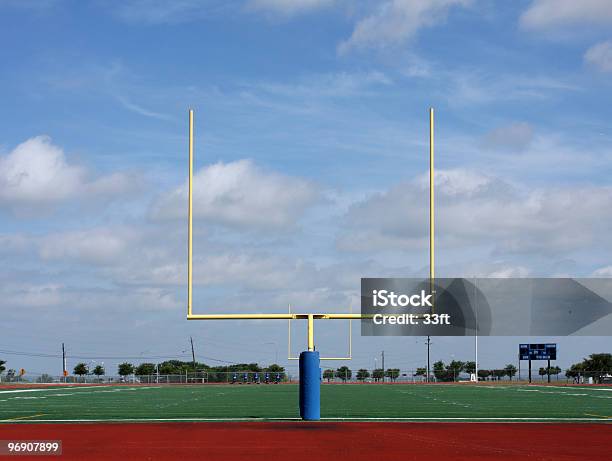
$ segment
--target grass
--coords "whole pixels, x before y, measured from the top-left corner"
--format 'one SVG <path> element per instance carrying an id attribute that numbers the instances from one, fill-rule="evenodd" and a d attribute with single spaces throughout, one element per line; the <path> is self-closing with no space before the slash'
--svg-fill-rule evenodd
<path id="1" fill-rule="evenodd" d="M 322 419 L 374 420 L 491 421 L 535 421 L 568 422 L 591 421 L 612 422 L 612 387 L 572 387 L 505 385 L 336 385 L 322 385 L 321 397 Z M 136 386 L 123 385 L 91 387 L 55 387 L 40 389 L 0 389 L 0 422 L 82 421 L 93 420 L 98 421 L 129 420 L 133 421 L 194 420 L 287 419 L 299 418 L 297 385 L 238 385 Z"/>

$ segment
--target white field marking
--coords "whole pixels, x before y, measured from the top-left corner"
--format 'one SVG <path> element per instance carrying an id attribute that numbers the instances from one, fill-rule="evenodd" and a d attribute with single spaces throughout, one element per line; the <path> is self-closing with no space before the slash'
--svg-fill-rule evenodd
<path id="1" fill-rule="evenodd" d="M 518 389 L 518 391 L 527 392 L 538 392 L 542 394 L 567 395 L 565 396 L 584 396 L 597 397 L 593 395 L 585 393 L 575 393 L 565 392 L 547 391 L 532 389 Z"/>
<path id="2" fill-rule="evenodd" d="M 126 388 L 124 389 L 120 388 L 111 390 L 93 391 L 82 391 L 69 393 L 65 393 L 49 394 L 48 397 L 52 397 L 56 396 L 60 397 L 67 396 L 87 394 L 102 393 L 110 393 L 126 391 L 131 391 L 143 389 L 153 389 L 158 387 L 143 387 L 141 388 Z M 16 399 L 43 399 L 48 396 L 34 397 L 16 396 L 18 397 L 7 397 L 12 400 Z M 52 390 L 50 389 L 42 389 L 45 390 Z"/>
<path id="3" fill-rule="evenodd" d="M 119 387 L 115 385 L 94 385 L 96 386 L 70 387 L 54 387 L 44 388 L 26 389 L 22 389 L 0 390 L 0 394 L 13 393 L 42 392 L 52 392 L 65 390 L 76 391 L 75 393 L 88 393 L 92 392 L 91 389 L 95 389 L 111 387 L 116 387 L 111 391 L 96 391 L 99 392 L 108 392 L 129 391 L 160 388 L 161 386 L 126 387 Z"/>
<path id="4" fill-rule="evenodd" d="M 573 390 L 590 391 L 603 391 L 612 392 L 612 388 L 590 387 L 585 387 L 563 386 L 539 386 L 542 387 Z"/>
<path id="5" fill-rule="evenodd" d="M 588 418 L 582 417 L 510 417 L 505 418 L 503 417 L 364 417 L 326 417 L 320 419 L 326 421 L 439 421 L 469 421 L 518 422 L 533 421 L 554 422 L 561 421 L 565 422 L 582 421 L 609 421 L 604 417 L 592 417 Z M 179 422 L 183 421 L 188 422 L 192 421 L 211 422 L 231 422 L 254 421 L 301 421 L 301 418 L 275 418 L 271 417 L 251 418 L 187 418 L 119 418 L 97 419 L 29 419 L 23 423 L 40 422 L 152 422 Z M 13 423 L 18 422 L 13 419 L 2 419 L 0 423 L 5 423 L 9 422 Z"/>
<path id="6" fill-rule="evenodd" d="M 70 387 L 51 387 L 45 388 L 23 389 L 0 390 L 0 394 L 9 393 L 14 393 L 35 392 L 51 392 L 61 390 L 70 390 L 72 391 L 80 389 L 77 387 L 72 386 Z M 88 385 L 80 388 L 81 389 L 99 388 L 106 387 L 112 387 L 113 385 Z"/>
<path id="7" fill-rule="evenodd" d="M 79 395 L 85 394 L 108 393 L 112 393 L 130 391 L 137 391 L 143 389 L 155 389 L 159 387 L 143 387 L 141 388 L 117 388 L 110 390 L 86 390 L 72 393 L 64 394 L 53 394 L 57 396 L 60 395 Z"/>
<path id="8" fill-rule="evenodd" d="M 51 391 L 60 390 L 71 389 L 69 388 L 45 388 L 37 389 L 39 388 L 35 389 L 22 389 L 4 390 L 0 390 L 0 394 L 11 393 L 17 393 L 36 392 L 47 392 Z"/>

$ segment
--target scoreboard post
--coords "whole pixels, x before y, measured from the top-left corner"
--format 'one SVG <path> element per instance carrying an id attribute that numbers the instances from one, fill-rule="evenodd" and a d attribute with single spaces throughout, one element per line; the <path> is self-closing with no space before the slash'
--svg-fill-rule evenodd
<path id="1" fill-rule="evenodd" d="M 528 360 L 529 364 L 529 383 L 532 383 L 532 373 L 531 364 L 532 360 L 547 360 L 547 380 L 550 384 L 550 361 L 557 359 L 557 343 L 540 343 L 538 344 L 519 344 L 519 370 L 520 368 L 520 361 L 524 360 Z"/>

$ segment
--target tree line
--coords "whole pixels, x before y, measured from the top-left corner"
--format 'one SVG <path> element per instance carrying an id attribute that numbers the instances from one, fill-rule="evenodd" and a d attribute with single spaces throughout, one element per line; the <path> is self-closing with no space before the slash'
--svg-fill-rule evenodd
<path id="1" fill-rule="evenodd" d="M 285 373 L 284 367 L 277 364 L 273 364 L 267 367 L 263 367 L 256 363 L 247 363 L 213 366 L 198 362 L 194 363 L 177 360 L 168 360 L 157 364 L 153 363 L 142 363 L 137 365 L 127 362 L 118 365 L 117 374 L 123 377 L 134 375 L 139 376 L 156 375 L 180 375 L 197 372 L 208 374 L 208 380 L 212 382 L 226 380 L 226 373 L 239 372 L 258 372 Z M 565 371 L 565 375 L 570 378 L 592 378 L 597 383 L 601 383 L 605 377 L 612 375 L 612 353 L 595 353 L 575 364 Z M 460 361 L 454 360 L 447 364 L 440 360 L 433 364 L 433 374 L 437 380 L 443 382 L 456 380 L 461 373 L 475 374 L 476 364 L 472 361 Z M 375 381 L 382 381 L 384 377 L 394 382 L 400 375 L 400 370 L 396 368 L 385 369 L 379 368 L 371 372 L 365 369 L 359 369 L 355 376 L 359 382 L 371 378 Z M 508 364 L 504 368 L 491 370 L 485 369 L 478 369 L 478 378 L 485 380 L 499 380 L 506 376 L 511 380 L 516 376 L 518 369 L 512 364 Z M 103 365 L 99 364 L 92 368 L 82 361 L 74 366 L 73 374 L 82 377 L 86 375 L 104 376 L 106 371 Z M 330 381 L 336 378 L 345 381 L 350 380 L 353 375 L 353 371 L 345 365 L 335 370 L 328 369 L 323 372 L 323 379 Z M 558 376 L 562 370 L 557 366 L 539 368 L 538 374 L 543 377 L 547 375 Z M 0 359 L 0 374 L 7 370 L 6 377 L 10 381 L 16 377 L 16 371 L 12 369 L 6 370 L 6 361 Z M 418 367 L 412 376 L 426 376 L 427 372 L 425 367 Z"/>
<path id="2" fill-rule="evenodd" d="M 186 362 L 178 360 L 168 360 L 158 364 L 146 362 L 136 365 L 128 362 L 120 363 L 117 368 L 117 374 L 122 377 L 125 377 L 133 375 L 137 376 L 164 375 L 184 375 L 187 373 L 206 373 L 209 381 L 225 381 L 227 373 L 238 372 L 259 372 L 284 373 L 284 367 L 274 364 L 267 367 L 263 367 L 256 363 L 245 363 L 220 366 L 210 366 L 204 363 L 196 362 Z M 82 377 L 86 375 L 95 375 L 100 377 L 106 374 L 104 367 L 100 365 L 96 365 L 91 371 L 86 363 L 82 362 L 75 365 L 73 371 L 74 375 Z"/>
<path id="3" fill-rule="evenodd" d="M 605 377 L 612 375 L 612 354 L 608 353 L 595 353 L 597 354 L 592 354 L 581 362 L 573 364 L 565 373 L 566 376 L 574 379 L 585 378 L 592 378 L 597 383 L 602 383 Z"/>

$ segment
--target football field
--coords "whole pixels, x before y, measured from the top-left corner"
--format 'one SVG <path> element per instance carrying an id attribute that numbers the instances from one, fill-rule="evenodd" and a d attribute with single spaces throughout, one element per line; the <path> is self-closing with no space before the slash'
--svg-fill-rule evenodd
<path id="1" fill-rule="evenodd" d="M 65 422 L 248 421 L 299 420 L 298 405 L 298 386 L 293 384 L 275 385 L 122 385 L 27 387 L 0 389 L 0 421 L 4 423 Z M 448 384 L 440 385 L 414 385 L 324 384 L 321 390 L 321 420 L 334 421 L 455 421 L 515 422 L 524 421 L 547 422 L 612 422 L 612 387 L 581 386 L 493 385 Z"/>

